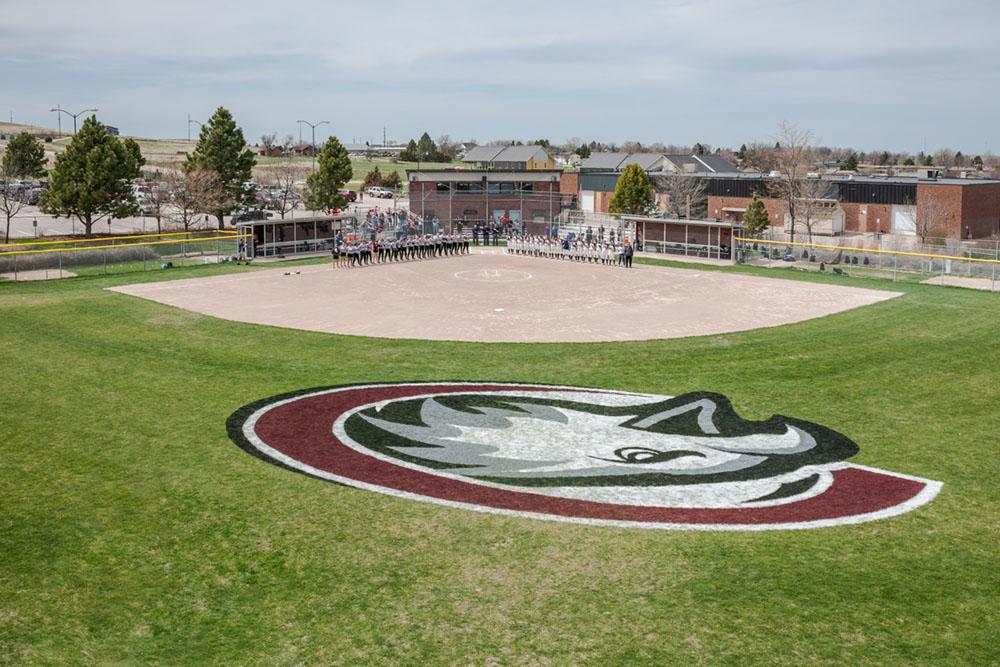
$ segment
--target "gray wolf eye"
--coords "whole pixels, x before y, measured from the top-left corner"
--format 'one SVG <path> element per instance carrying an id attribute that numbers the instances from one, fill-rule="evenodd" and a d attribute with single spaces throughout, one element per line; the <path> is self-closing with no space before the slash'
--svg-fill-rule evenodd
<path id="1" fill-rule="evenodd" d="M 637 464 L 648 464 L 664 462 L 688 456 L 706 457 L 701 452 L 686 450 L 675 450 L 663 451 L 650 448 L 638 447 L 627 447 L 614 450 L 614 458 L 591 457 L 600 460 L 616 463 Z"/>

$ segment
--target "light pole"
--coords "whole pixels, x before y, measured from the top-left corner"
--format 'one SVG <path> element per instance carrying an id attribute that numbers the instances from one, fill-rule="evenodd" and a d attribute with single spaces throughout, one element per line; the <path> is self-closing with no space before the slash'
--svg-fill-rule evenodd
<path id="1" fill-rule="evenodd" d="M 203 124 L 197 120 L 191 119 L 188 113 L 187 126 L 187 139 L 189 143 L 191 141 L 190 128 L 192 123 L 197 124 L 201 129 L 203 126 Z"/>
<path id="2" fill-rule="evenodd" d="M 50 109 L 51 112 L 64 113 L 73 118 L 74 126 L 74 135 L 77 131 L 77 118 L 85 113 L 90 112 L 96 113 L 99 110 L 95 108 L 85 109 L 80 111 L 75 114 L 63 109 L 59 105 L 55 108 Z M 61 133 L 61 123 L 60 125 L 60 135 Z"/>
<path id="3" fill-rule="evenodd" d="M 314 124 L 304 120 L 298 120 L 297 123 L 303 123 L 311 127 L 312 133 L 312 169 L 314 172 L 316 168 L 315 164 L 316 160 L 315 128 L 324 124 L 329 124 L 329 121 L 321 121 Z M 301 124 L 300 129 L 301 131 Z"/>

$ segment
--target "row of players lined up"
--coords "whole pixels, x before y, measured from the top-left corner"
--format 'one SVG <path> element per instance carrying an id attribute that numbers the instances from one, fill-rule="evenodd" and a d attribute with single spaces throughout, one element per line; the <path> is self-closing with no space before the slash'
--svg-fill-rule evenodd
<path id="1" fill-rule="evenodd" d="M 469 240 L 459 235 L 428 235 L 421 237 L 413 237 L 388 241 L 366 241 L 349 243 L 339 236 L 332 251 L 333 264 L 335 268 L 347 268 L 353 266 L 362 266 L 371 264 L 408 261 L 463 254 L 469 254 Z"/>
<path id="2" fill-rule="evenodd" d="M 581 261 L 623 266 L 627 268 L 631 267 L 635 248 L 626 240 L 623 244 L 588 242 L 579 240 L 561 239 L 543 236 L 521 235 L 509 236 L 507 242 L 507 253 L 514 254 Z"/>

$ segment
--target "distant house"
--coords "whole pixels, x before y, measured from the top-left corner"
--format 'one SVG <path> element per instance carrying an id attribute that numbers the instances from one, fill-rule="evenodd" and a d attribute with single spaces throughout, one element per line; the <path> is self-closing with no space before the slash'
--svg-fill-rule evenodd
<path id="1" fill-rule="evenodd" d="M 664 156 L 667 166 L 666 171 L 685 173 L 737 173 L 739 170 L 737 166 L 719 155 L 698 155 L 668 154 Z"/>
<path id="2" fill-rule="evenodd" d="M 646 172 L 658 172 L 668 170 L 669 162 L 667 156 L 657 153 L 634 153 L 629 155 L 619 166 L 619 171 L 632 164 L 636 164 Z"/>
<path id="3" fill-rule="evenodd" d="M 722 173 L 738 173 L 738 167 L 717 155 L 704 155 L 700 156 L 677 154 L 608 152 L 593 153 L 581 163 L 581 172 L 617 173 L 622 171 L 627 165 L 636 164 L 648 173 L 699 173 L 703 174 Z"/>
<path id="4" fill-rule="evenodd" d="M 106 129 L 108 133 L 114 136 L 119 136 L 120 134 L 119 128 L 115 127 L 116 126 L 105 125 L 105 129 Z"/>
<path id="5" fill-rule="evenodd" d="M 468 151 L 462 159 L 462 162 L 483 169 L 514 170 L 549 170 L 555 168 L 555 161 L 551 158 L 543 147 L 539 145 L 516 145 L 514 146 L 480 146 Z"/>
<path id="6" fill-rule="evenodd" d="M 629 153 L 619 152 L 595 152 L 581 162 L 581 172 L 618 172 L 622 163 L 629 157 Z"/>

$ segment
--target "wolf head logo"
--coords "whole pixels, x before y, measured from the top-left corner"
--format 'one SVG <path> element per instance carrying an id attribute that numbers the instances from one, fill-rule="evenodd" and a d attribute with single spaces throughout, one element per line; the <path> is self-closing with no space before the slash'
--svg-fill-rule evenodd
<path id="1" fill-rule="evenodd" d="M 772 477 L 802 468 L 844 460 L 859 450 L 848 438 L 815 424 L 779 415 L 761 423 L 739 419 L 726 396 L 696 392 L 657 402 L 618 407 L 524 396 L 454 395 L 418 399 L 361 411 L 346 424 L 347 433 L 388 455 L 456 475 L 520 486 L 603 485 L 675 485 L 731 482 Z"/>
<path id="2" fill-rule="evenodd" d="M 230 435 L 241 447 L 262 458 L 309 475 L 360 488 L 457 507 L 569 521 L 675 529 L 746 530 L 818 527 L 860 522 L 897 515 L 929 502 L 939 491 L 942 483 L 848 463 L 859 447 L 847 437 L 822 425 L 780 414 L 758 422 L 741 418 L 724 395 L 701 392 L 672 397 L 575 387 L 452 382 L 363 385 L 314 389 L 265 399 L 237 411 L 229 420 Z"/>

